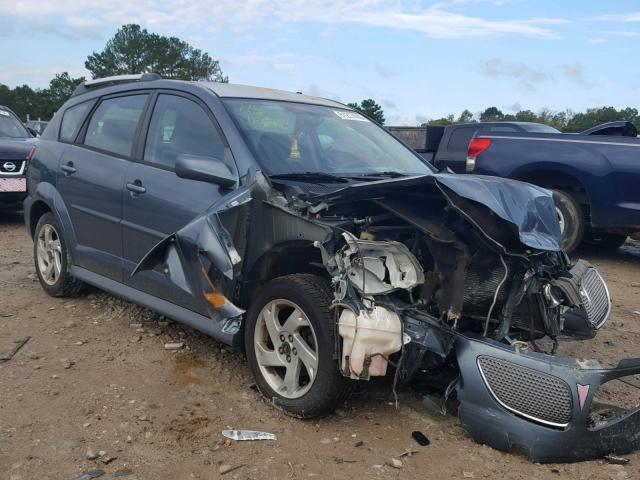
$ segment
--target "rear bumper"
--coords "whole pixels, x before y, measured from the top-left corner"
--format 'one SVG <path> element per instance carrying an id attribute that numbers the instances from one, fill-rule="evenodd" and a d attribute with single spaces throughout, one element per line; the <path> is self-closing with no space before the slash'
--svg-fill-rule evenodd
<path id="1" fill-rule="evenodd" d="M 588 362 L 533 353 L 524 353 L 490 340 L 457 335 L 454 347 L 461 375 L 458 387 L 459 417 L 463 427 L 477 441 L 503 451 L 521 450 L 534 462 L 570 462 L 601 458 L 610 453 L 622 454 L 640 450 L 640 408 L 606 419 L 590 415 L 595 394 L 602 385 L 617 378 L 640 374 L 640 359 L 622 360 L 615 369 L 604 369 L 596 362 Z"/>

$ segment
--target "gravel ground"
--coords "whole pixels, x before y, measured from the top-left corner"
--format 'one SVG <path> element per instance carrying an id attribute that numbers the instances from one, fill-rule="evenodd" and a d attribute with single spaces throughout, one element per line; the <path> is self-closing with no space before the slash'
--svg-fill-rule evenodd
<path id="1" fill-rule="evenodd" d="M 105 472 L 100 478 L 151 479 L 224 479 L 383 478 L 625 479 L 640 478 L 640 455 L 629 455 L 630 463 L 624 466 L 598 461 L 561 465 L 537 465 L 515 454 L 505 454 L 473 442 L 459 426 L 456 418 L 431 415 L 410 390 L 400 391 L 400 409 L 395 410 L 388 381 L 367 383 L 345 408 L 328 417 L 307 421 L 290 418 L 273 408 L 251 387 L 252 381 L 241 353 L 236 352 L 199 333 L 139 307 L 94 290 L 72 299 L 50 299 L 38 285 L 32 261 L 32 245 L 18 215 L 0 216 L 0 353 L 8 350 L 16 339 L 32 337 L 9 362 L 0 363 L 0 480 L 76 479 L 84 472 L 99 469 Z M 560 351 L 584 358 L 596 358 L 610 364 L 621 357 L 640 356 L 640 243 L 631 241 L 617 252 L 607 253 L 585 250 L 577 253 L 599 266 L 615 299 L 612 319 L 596 340 L 563 345 Z M 222 438 L 221 431 L 227 428 L 252 429 L 276 433 L 277 441 L 233 443 Z M 432 441 L 428 447 L 420 447 L 409 436 L 413 430 L 421 430 Z M 638 403 L 638 391 L 611 394 Z M 164 348 L 168 342 L 185 343 L 183 348 L 174 352 Z M 394 465 L 392 460 L 408 450 L 415 452 Z"/>

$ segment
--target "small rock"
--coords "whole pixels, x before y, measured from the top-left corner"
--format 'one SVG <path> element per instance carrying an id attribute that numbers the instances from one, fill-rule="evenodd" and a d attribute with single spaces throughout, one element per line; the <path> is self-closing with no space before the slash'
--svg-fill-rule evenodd
<path id="1" fill-rule="evenodd" d="M 105 471 L 101 469 L 93 469 L 95 470 L 91 470 L 84 472 L 74 479 L 75 480 L 89 480 L 100 477 L 101 476 L 105 474 Z"/>
<path id="2" fill-rule="evenodd" d="M 475 478 L 473 472 L 464 471 L 463 473 L 463 477 L 466 478 Z"/>
<path id="3" fill-rule="evenodd" d="M 84 345 L 84 342 L 83 341 L 79 341 L 75 343 L 75 345 L 80 346 Z"/>
<path id="4" fill-rule="evenodd" d="M 227 473 L 231 471 L 233 468 L 232 466 L 227 464 L 222 464 L 224 465 L 220 465 L 219 469 L 219 473 L 222 475 Z"/>
<path id="5" fill-rule="evenodd" d="M 320 440 L 320 443 L 325 445 L 328 444 L 329 444 L 333 441 L 329 438 L 324 438 Z"/>
<path id="6" fill-rule="evenodd" d="M 98 454 L 90 448 L 89 449 L 88 448 L 85 456 L 87 460 L 94 460 L 98 458 Z"/>
<path id="7" fill-rule="evenodd" d="M 143 327 L 143 324 L 141 323 L 130 323 L 130 328 L 137 329 Z"/>
<path id="8" fill-rule="evenodd" d="M 183 348 L 184 344 L 183 342 L 176 342 L 174 343 L 166 343 L 164 346 L 165 350 L 178 350 L 182 348 Z"/>
<path id="9" fill-rule="evenodd" d="M 365 444 L 364 443 L 363 441 L 359 441 L 355 443 L 354 446 L 354 447 L 358 448 L 356 447 L 361 447 Z"/>
<path id="10" fill-rule="evenodd" d="M 135 335 L 137 336 L 132 337 L 131 342 L 134 343 L 138 342 L 143 338 L 139 335 Z"/>
<path id="11" fill-rule="evenodd" d="M 113 476 L 117 478 L 120 477 L 125 477 L 134 475 L 134 473 L 132 470 L 128 469 L 122 469 L 113 473 Z"/>
<path id="12" fill-rule="evenodd" d="M 117 457 L 109 456 L 106 456 L 100 460 L 105 464 L 108 464 L 115 460 L 116 460 Z"/>
<path id="13" fill-rule="evenodd" d="M 92 425 L 90 424 L 92 423 L 88 422 L 83 424 L 83 428 L 88 428 L 88 427 Z"/>
<path id="14" fill-rule="evenodd" d="M 126 439 L 127 444 L 128 443 L 132 443 L 132 438 L 129 434 Z"/>
<path id="15" fill-rule="evenodd" d="M 76 323 L 72 320 L 68 320 L 64 322 L 64 327 L 67 328 L 72 328 L 76 326 Z"/>
<path id="16" fill-rule="evenodd" d="M 389 465 L 394 468 L 399 469 L 403 468 L 403 462 L 400 460 L 396 458 L 391 458 Z"/>
<path id="17" fill-rule="evenodd" d="M 101 457 L 106 455 L 107 453 L 106 451 L 102 450 L 98 452 L 98 455 Z"/>

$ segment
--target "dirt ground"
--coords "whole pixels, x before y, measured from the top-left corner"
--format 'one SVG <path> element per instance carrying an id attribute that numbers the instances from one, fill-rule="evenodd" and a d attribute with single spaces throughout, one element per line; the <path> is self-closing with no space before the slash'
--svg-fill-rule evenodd
<path id="1" fill-rule="evenodd" d="M 31 340 L 8 362 L 0 363 L 0 480 L 73 479 L 94 468 L 106 471 L 101 478 L 150 479 L 229 479 L 384 478 L 626 479 L 640 478 L 640 455 L 629 455 L 630 463 L 624 466 L 598 461 L 559 465 L 536 465 L 518 455 L 502 453 L 473 442 L 459 426 L 456 418 L 432 415 L 410 389 L 399 392 L 400 408 L 395 410 L 389 382 L 366 384 L 344 409 L 329 417 L 308 421 L 293 419 L 271 407 L 253 388 L 243 354 L 230 350 L 206 336 L 136 306 L 95 290 L 73 299 L 50 299 L 39 286 L 32 261 L 32 244 L 17 214 L 0 216 L 0 354 L 9 349 L 15 340 L 29 336 Z M 623 357 L 640 356 L 640 243 L 631 241 L 616 253 L 583 250 L 577 253 L 599 266 L 615 299 L 612 319 L 596 340 L 563 345 L 562 352 L 611 362 Z M 220 432 L 226 428 L 259 430 L 276 433 L 278 441 L 226 442 Z M 420 430 L 432 441 L 428 447 L 420 447 L 410 438 L 413 430 Z M 409 449 L 418 452 L 401 458 L 401 469 L 390 466 L 391 460 Z M 184 350 L 165 351 L 165 342 L 185 342 Z"/>

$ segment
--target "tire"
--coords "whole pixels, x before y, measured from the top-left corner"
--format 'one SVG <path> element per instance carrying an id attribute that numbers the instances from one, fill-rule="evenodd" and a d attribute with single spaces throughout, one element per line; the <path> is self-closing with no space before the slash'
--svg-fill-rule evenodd
<path id="1" fill-rule="evenodd" d="M 330 413 L 348 398 L 354 382 L 346 378 L 340 373 L 335 355 L 335 323 L 334 314 L 329 308 L 333 296 L 327 281 L 320 277 L 308 274 L 295 274 L 274 279 L 259 290 L 249 308 L 245 326 L 245 344 L 248 363 L 260 392 L 276 406 L 291 415 L 301 418 L 307 418 Z M 267 318 L 272 318 L 271 330 L 266 326 Z M 302 315 L 290 316 L 297 308 Z M 315 375 L 310 373 L 315 365 Z M 316 360 L 314 365 L 313 356 L 314 351 Z M 273 316 L 269 317 L 269 312 L 274 312 Z"/>
<path id="2" fill-rule="evenodd" d="M 585 240 L 585 244 L 586 243 L 590 245 L 597 246 L 601 248 L 613 250 L 617 249 L 625 243 L 627 239 L 627 235 L 611 233 L 590 233 Z"/>
<path id="3" fill-rule="evenodd" d="M 58 221 L 52 213 L 48 212 L 41 216 L 35 229 L 34 238 L 34 262 L 38 278 L 42 287 L 48 295 L 55 297 L 65 297 L 77 295 L 85 284 L 71 276 L 69 271 L 71 266 L 69 251 L 62 233 L 62 229 Z"/>
<path id="4" fill-rule="evenodd" d="M 565 192 L 558 190 L 553 190 L 553 195 L 561 226 L 561 230 L 563 238 L 563 247 L 566 252 L 570 253 L 576 249 L 581 243 L 583 239 L 585 230 L 585 222 L 584 213 L 580 205 L 572 196 Z"/>

